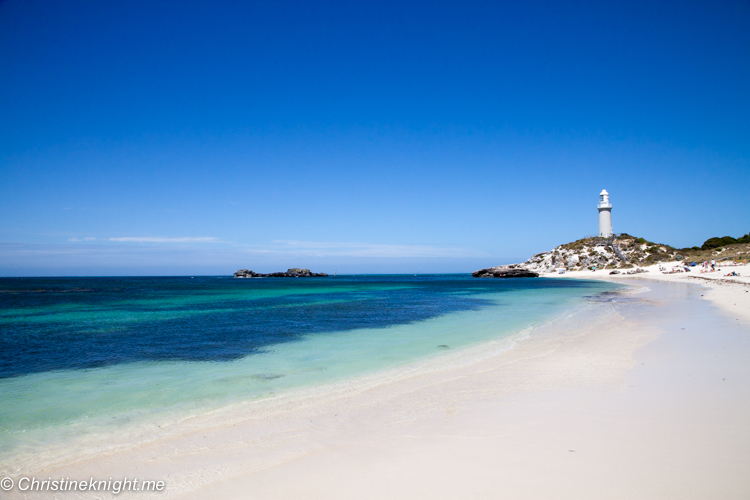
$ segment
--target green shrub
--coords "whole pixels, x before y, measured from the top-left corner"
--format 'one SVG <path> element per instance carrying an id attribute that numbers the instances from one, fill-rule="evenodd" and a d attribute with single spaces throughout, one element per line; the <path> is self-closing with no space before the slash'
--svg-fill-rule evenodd
<path id="1" fill-rule="evenodd" d="M 746 234 L 736 240 L 737 243 L 750 243 L 750 233 Z"/>
<path id="2" fill-rule="evenodd" d="M 723 237 L 714 237 L 709 239 L 704 242 L 701 248 L 703 250 L 707 250 L 720 247 L 726 246 L 734 243 L 738 243 L 736 239 L 730 236 L 725 236 Z"/>

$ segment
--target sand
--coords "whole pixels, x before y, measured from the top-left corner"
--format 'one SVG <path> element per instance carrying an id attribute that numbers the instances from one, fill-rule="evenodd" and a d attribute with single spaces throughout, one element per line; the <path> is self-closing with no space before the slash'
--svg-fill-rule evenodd
<path id="1" fill-rule="evenodd" d="M 628 283 L 633 280 L 652 280 L 666 282 L 700 284 L 706 288 L 702 296 L 706 300 L 712 301 L 715 305 L 741 321 L 750 322 L 750 266 L 730 266 L 720 264 L 714 272 L 701 272 L 702 267 L 694 267 L 688 272 L 673 273 L 659 271 L 659 265 L 654 265 L 643 268 L 647 273 L 632 275 L 610 275 L 611 270 L 583 271 L 567 272 L 561 275 L 556 273 L 545 274 L 544 277 L 563 278 L 594 279 L 604 279 L 616 282 Z M 662 263 L 662 267 L 670 271 L 680 267 L 678 262 Z M 742 276 L 726 276 L 732 272 L 736 272 Z"/>
<path id="2" fill-rule="evenodd" d="M 55 477 L 136 477 L 165 480 L 167 487 L 160 498 L 345 499 L 358 498 L 449 499 L 568 499 L 657 499 L 750 498 L 750 325 L 744 285 L 653 273 L 616 279 L 633 285 L 630 291 L 534 330 L 511 347 L 506 341 L 475 347 L 403 371 L 339 386 L 306 398 L 285 397 L 262 409 L 249 408 L 241 418 L 222 419 L 183 435 L 38 473 Z M 613 279 L 602 273 L 584 273 L 586 278 Z M 103 496 L 65 493 L 64 498 Z M 129 492 L 122 495 L 148 497 L 154 495 Z M 50 494 L 31 494 L 28 498 L 48 498 Z"/>

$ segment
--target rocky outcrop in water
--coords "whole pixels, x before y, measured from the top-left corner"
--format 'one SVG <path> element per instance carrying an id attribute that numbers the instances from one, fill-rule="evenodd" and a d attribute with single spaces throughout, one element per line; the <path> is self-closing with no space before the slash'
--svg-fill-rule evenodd
<path id="1" fill-rule="evenodd" d="M 329 275 L 325 273 L 312 273 L 309 269 L 291 268 L 284 272 L 278 272 L 265 274 L 259 273 L 255 273 L 253 270 L 241 269 L 234 273 L 234 278 L 245 278 L 278 277 L 326 277 Z"/>
<path id="2" fill-rule="evenodd" d="M 494 278 L 515 278 L 538 277 L 538 273 L 529 270 L 518 264 L 510 264 L 512 265 L 499 266 L 480 270 L 472 273 L 472 277 L 485 278 L 483 277 Z"/>

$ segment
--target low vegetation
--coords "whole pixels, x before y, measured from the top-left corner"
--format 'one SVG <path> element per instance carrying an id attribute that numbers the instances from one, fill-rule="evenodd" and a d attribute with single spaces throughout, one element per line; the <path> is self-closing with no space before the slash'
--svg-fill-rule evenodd
<path id="1" fill-rule="evenodd" d="M 741 244 L 750 243 L 750 234 L 746 234 L 741 237 L 736 239 L 730 236 L 708 238 L 710 239 L 706 240 L 700 248 L 702 250 L 708 250 L 716 248 L 723 247 L 734 244 L 739 243 Z"/>

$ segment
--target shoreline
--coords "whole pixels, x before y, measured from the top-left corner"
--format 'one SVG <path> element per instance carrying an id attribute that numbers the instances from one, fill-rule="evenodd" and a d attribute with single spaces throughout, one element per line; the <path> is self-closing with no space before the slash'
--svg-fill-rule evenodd
<path id="1" fill-rule="evenodd" d="M 528 331 L 554 321 L 559 314 L 568 314 L 572 306 L 554 303 L 547 313 L 507 317 L 497 303 L 480 312 L 464 311 L 420 321 L 421 330 L 413 331 L 408 324 L 389 327 L 397 336 L 418 338 L 426 333 L 433 348 L 432 353 L 372 370 L 360 368 L 344 377 L 310 381 L 302 385 L 276 386 L 255 395 L 234 392 L 230 400 L 218 404 L 204 403 L 193 407 L 164 406 L 156 412 L 138 408 L 125 415 L 115 413 L 102 416 L 88 416 L 57 427 L 41 428 L 43 435 L 17 434 L 27 439 L 19 447 L 4 446 L 0 475 L 21 476 L 37 470 L 53 470 L 147 446 L 152 443 L 169 441 L 200 430 L 245 421 L 249 412 L 254 419 L 271 417 L 282 414 L 291 407 L 296 409 L 318 405 L 418 374 L 424 374 L 470 363 L 512 348 L 516 341 L 528 335 Z M 173 364 L 163 365 L 149 364 L 139 370 L 135 379 L 126 365 L 91 370 L 91 376 L 77 384 L 96 388 L 109 386 L 116 382 L 126 386 L 145 377 L 158 379 L 164 370 L 171 374 Z M 200 364 L 209 369 L 194 373 L 175 370 L 192 383 L 203 377 L 216 378 L 216 370 L 222 376 L 255 378 L 255 373 L 284 373 L 289 367 L 272 367 L 258 364 L 258 358 L 248 357 L 231 364 L 220 364 L 215 371 L 207 364 Z M 433 346 L 446 341 L 445 332 L 460 332 L 461 328 L 471 330 L 458 339 L 447 339 L 451 346 L 439 345 L 436 353 Z M 586 294 L 614 288 L 596 285 L 583 287 Z M 343 337 L 344 343 L 348 340 L 345 334 L 334 332 L 311 340 Z M 585 295 L 579 292 L 574 308 L 586 307 Z M 392 345 L 410 347 L 408 341 L 381 344 L 382 351 Z M 36 374 L 24 380 L 32 386 L 40 383 Z M 294 349 L 303 341 L 279 346 Z M 302 349 L 304 355 L 317 347 L 308 345 Z M 507 320 L 504 326 L 495 326 L 498 320 Z M 365 337 L 370 333 L 365 330 L 360 333 Z M 94 430 L 84 434 L 83 429 Z"/>
<path id="2" fill-rule="evenodd" d="M 432 374 L 473 364 L 511 349 L 535 330 L 549 328 L 560 319 L 590 306 L 585 301 L 554 315 L 516 331 L 504 332 L 498 337 L 490 340 L 484 340 L 412 360 L 407 363 L 351 375 L 341 379 L 282 389 L 277 393 L 273 392 L 248 399 L 244 399 L 212 408 L 204 408 L 186 413 L 165 414 L 139 423 L 136 427 L 113 429 L 108 432 L 118 437 L 115 441 L 104 444 L 102 434 L 87 435 L 52 443 L 46 459 L 39 460 L 38 452 L 22 452 L 4 463 L 2 474 L 23 476 L 32 473 L 36 469 L 53 470 L 66 467 L 79 462 L 85 462 L 115 455 L 136 448 L 147 447 L 154 443 L 180 439 L 192 433 L 225 425 L 241 423 L 247 420 L 246 412 L 252 412 L 253 419 L 274 418 L 292 409 L 296 411 L 322 405 L 417 376 L 428 376 Z"/>
<path id="3" fill-rule="evenodd" d="M 592 279 L 603 280 L 622 284 L 634 280 L 641 280 L 656 281 L 668 283 L 684 283 L 701 285 L 708 289 L 702 296 L 739 321 L 750 323 L 750 266 L 728 266 L 723 268 L 719 267 L 715 272 L 701 273 L 698 266 L 691 268 L 691 272 L 665 274 L 659 271 L 659 264 L 642 268 L 649 272 L 630 275 L 609 275 L 611 270 L 583 271 L 574 271 L 563 274 L 551 273 L 541 276 L 549 278 Z M 724 276 L 728 271 L 744 271 L 744 276 L 734 277 Z M 661 264 L 667 268 L 677 266 L 681 263 L 675 261 Z"/>
<path id="4" fill-rule="evenodd" d="M 673 280 L 629 281 L 608 276 L 601 278 L 642 287 L 608 295 L 609 299 L 539 327 L 512 347 L 484 357 L 450 365 L 441 354 L 437 369 L 403 374 L 397 378 L 295 405 L 293 401 L 276 401 L 283 411 L 200 427 L 192 432 L 44 472 L 69 477 L 145 477 L 165 480 L 168 488 L 160 494 L 170 498 L 384 498 L 494 498 L 499 494 L 511 498 L 744 498 L 750 490 L 750 483 L 742 473 L 748 464 L 746 418 L 750 418 L 750 378 L 746 361 L 750 358 L 745 325 L 721 315 L 701 297 L 701 290 Z M 736 385 L 713 379 L 695 389 L 691 373 L 676 380 L 673 372 L 687 363 L 691 372 L 729 371 Z M 724 345 L 716 345 L 704 332 L 718 328 Z M 719 349 L 721 368 L 706 352 Z M 731 418 L 716 430 L 712 422 L 727 415 Z M 717 415 L 690 415 L 697 407 Z M 731 363 L 721 350 L 731 347 Z M 717 388 L 725 391 L 718 402 L 714 393 Z"/>

